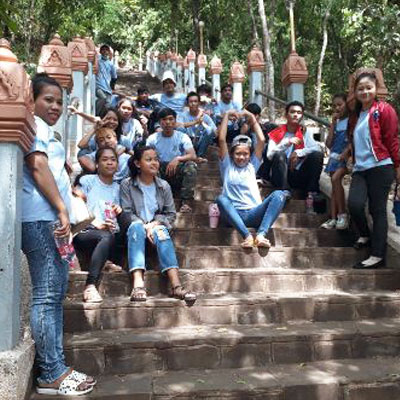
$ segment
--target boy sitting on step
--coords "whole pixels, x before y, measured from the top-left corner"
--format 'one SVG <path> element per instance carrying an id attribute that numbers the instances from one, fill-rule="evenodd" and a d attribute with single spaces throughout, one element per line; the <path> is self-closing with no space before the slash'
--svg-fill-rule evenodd
<path id="1" fill-rule="evenodd" d="M 152 146 L 156 149 L 160 162 L 160 176 L 167 181 L 175 192 L 179 192 L 182 203 L 180 211 L 188 213 L 192 211 L 190 203 L 194 198 L 194 192 L 197 176 L 196 154 L 189 136 L 182 132 L 175 130 L 176 126 L 176 112 L 169 108 L 162 108 L 158 114 L 159 120 L 162 131 L 150 135 L 146 143 L 148 146 Z"/>

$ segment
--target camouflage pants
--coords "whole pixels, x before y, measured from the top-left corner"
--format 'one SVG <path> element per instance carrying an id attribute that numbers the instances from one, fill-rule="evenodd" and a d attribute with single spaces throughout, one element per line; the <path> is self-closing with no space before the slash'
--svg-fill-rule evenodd
<path id="1" fill-rule="evenodd" d="M 194 191 L 196 183 L 197 175 L 197 164 L 193 161 L 186 161 L 178 164 L 175 175 L 171 176 L 166 175 L 167 162 L 162 162 L 160 165 L 160 174 L 161 178 L 166 180 L 171 186 L 174 196 L 180 197 L 183 200 L 194 200 Z"/>

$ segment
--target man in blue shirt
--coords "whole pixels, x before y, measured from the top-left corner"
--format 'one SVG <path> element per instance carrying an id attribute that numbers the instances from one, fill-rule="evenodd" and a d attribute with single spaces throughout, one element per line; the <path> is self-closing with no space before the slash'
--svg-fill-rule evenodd
<path id="1" fill-rule="evenodd" d="M 115 85 L 117 78 L 117 73 L 115 68 L 113 64 L 110 60 L 110 47 L 105 44 L 100 47 L 100 55 L 98 59 L 98 72 L 96 78 L 96 94 L 98 101 L 96 105 L 96 114 L 104 107 L 108 108 L 111 107 L 112 95 Z"/>

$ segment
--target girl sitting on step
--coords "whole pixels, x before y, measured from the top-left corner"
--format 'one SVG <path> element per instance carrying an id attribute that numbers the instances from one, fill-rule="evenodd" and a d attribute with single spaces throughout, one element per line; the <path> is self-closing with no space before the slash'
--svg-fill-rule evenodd
<path id="1" fill-rule="evenodd" d="M 83 294 L 83 299 L 85 302 L 96 303 L 102 302 L 102 298 L 97 289 L 101 272 L 109 257 L 115 241 L 119 228 L 116 216 L 120 214 L 122 210 L 119 204 L 119 184 L 112 180 L 118 168 L 118 156 L 115 149 L 110 147 L 100 148 L 96 153 L 96 167 L 97 173 L 83 176 L 79 179 L 79 186 L 75 189 L 75 193 L 86 201 L 89 210 L 95 218 L 89 227 L 80 232 L 74 239 L 74 244 L 77 249 L 90 252 L 90 259 L 86 284 Z M 122 269 L 112 264 L 111 264 L 114 271 Z"/>
<path id="2" fill-rule="evenodd" d="M 238 230 L 244 239 L 241 245 L 243 248 L 262 247 L 270 247 L 270 243 L 266 236 L 273 223 L 279 215 L 290 195 L 289 191 L 276 190 L 262 201 L 256 178 L 256 174 L 261 164 L 262 157 L 265 141 L 261 128 L 253 114 L 246 110 L 239 113 L 234 110 L 230 110 L 224 116 L 220 128 L 218 140 L 219 144 L 220 170 L 223 183 L 223 192 L 216 200 L 221 213 L 221 217 Z M 251 139 L 247 136 L 241 135 L 234 138 L 229 152 L 226 140 L 229 117 L 236 113 L 236 118 L 245 117 L 252 131 L 256 133 L 257 140 L 254 152 Z M 257 229 L 255 240 L 247 227 L 252 227 Z"/>
<path id="3" fill-rule="evenodd" d="M 332 185 L 331 214 L 331 218 L 320 226 L 325 229 L 337 229 L 342 230 L 347 229 L 349 224 L 346 212 L 345 197 L 342 181 L 344 176 L 348 173 L 346 166 L 346 161 L 349 155 L 347 135 L 348 119 L 347 96 L 344 93 L 333 95 L 333 102 L 332 106 L 334 111 L 329 134 L 326 141 L 326 145 L 330 151 L 330 156 L 325 171 L 330 174 Z"/>
<path id="4" fill-rule="evenodd" d="M 147 134 L 147 121 L 144 116 L 140 117 L 138 115 L 131 100 L 126 98 L 119 101 L 118 106 L 118 114 L 122 121 L 122 135 L 127 138 L 131 148 L 135 147 L 135 144 L 140 142 L 144 139 Z M 139 118 L 145 119 L 142 124 Z"/>
<path id="5" fill-rule="evenodd" d="M 129 166 L 131 177 L 123 181 L 120 188 L 120 197 L 123 214 L 124 225 L 129 227 L 127 231 L 129 270 L 132 276 L 132 286 L 131 301 L 146 301 L 146 291 L 144 281 L 144 272 L 146 268 L 145 250 L 147 242 L 154 245 L 157 250 L 161 273 L 166 275 L 170 281 L 172 289 L 172 297 L 192 303 L 196 300 L 196 295 L 184 288 L 181 284 L 178 273 L 178 262 L 172 240 L 169 232 L 176 217 L 175 207 L 171 189 L 168 183 L 157 176 L 159 171 L 160 165 L 157 153 L 153 147 L 147 146 L 142 142 L 135 147 L 134 154 L 129 161 Z"/>

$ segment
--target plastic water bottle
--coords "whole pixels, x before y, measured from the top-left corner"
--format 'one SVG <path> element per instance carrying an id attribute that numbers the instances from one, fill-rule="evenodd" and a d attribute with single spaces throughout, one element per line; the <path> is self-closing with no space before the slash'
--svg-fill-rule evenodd
<path id="1" fill-rule="evenodd" d="M 117 216 L 114 210 L 113 211 L 112 203 L 108 201 L 105 204 L 105 208 L 104 213 L 105 219 L 108 219 L 113 221 L 115 227 L 111 230 L 112 233 L 116 233 L 119 232 L 119 228 L 117 220 Z"/>
<path id="2" fill-rule="evenodd" d="M 75 251 L 72 243 L 70 239 L 70 236 L 62 237 L 54 235 L 54 239 L 56 244 L 57 249 L 62 259 L 66 261 L 70 266 L 74 264 L 75 255 Z M 61 225 L 59 221 L 54 221 L 56 222 L 51 223 L 51 227 L 53 231 L 53 232 L 58 229 L 59 229 Z"/>
<path id="3" fill-rule="evenodd" d="M 314 199 L 312 193 L 313 192 L 308 192 L 308 194 L 306 200 L 306 213 L 310 215 L 314 214 Z"/>

